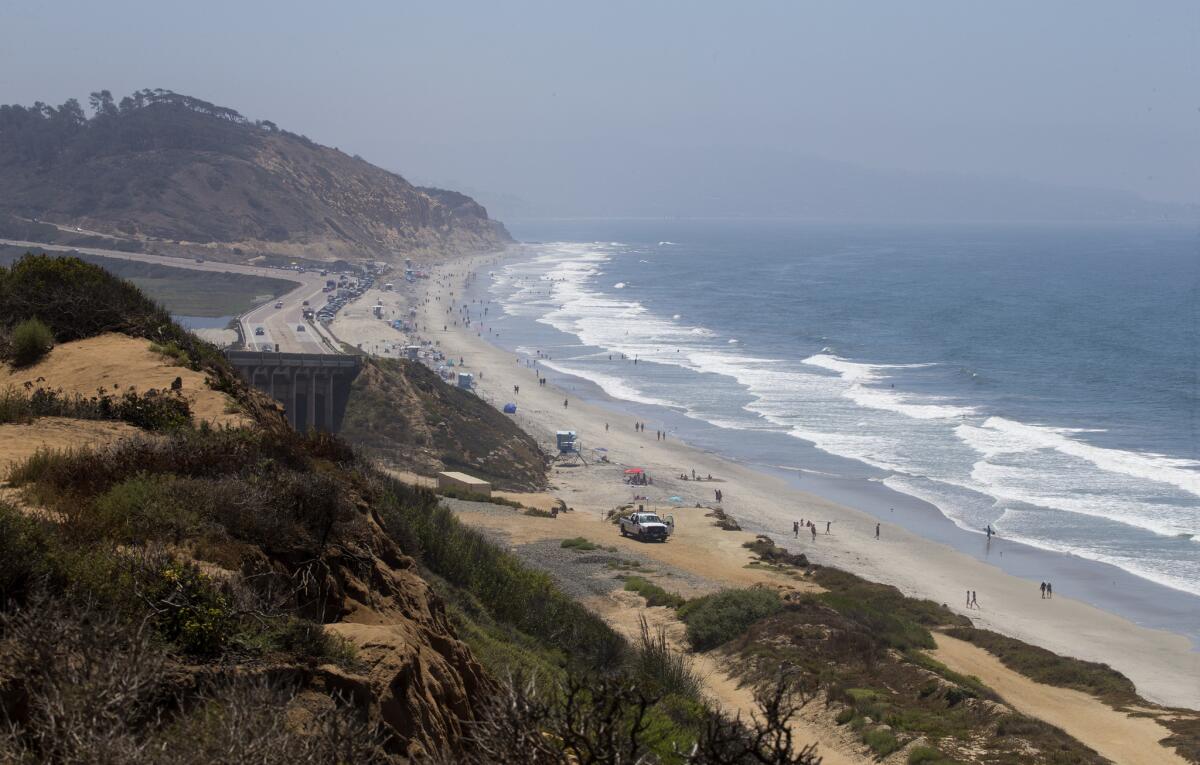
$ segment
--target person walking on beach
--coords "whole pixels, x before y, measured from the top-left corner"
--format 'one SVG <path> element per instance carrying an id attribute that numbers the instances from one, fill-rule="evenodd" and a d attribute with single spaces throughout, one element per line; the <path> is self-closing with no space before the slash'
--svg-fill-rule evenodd
<path id="1" fill-rule="evenodd" d="M 567 400 L 569 399 L 564 399 L 564 403 L 563 404 L 564 408 L 568 408 L 569 401 Z"/>
<path id="2" fill-rule="evenodd" d="M 606 421 L 605 426 L 605 432 L 608 432 L 609 430 L 609 425 Z"/>
<path id="3" fill-rule="evenodd" d="M 976 591 L 971 590 L 971 604 L 973 608 L 978 609 L 980 608 L 977 599 L 976 595 Z"/>
<path id="4" fill-rule="evenodd" d="M 1040 583 L 1041 599 L 1046 599 L 1046 590 L 1047 586 L 1045 582 Z"/>
<path id="5" fill-rule="evenodd" d="M 809 527 L 811 532 L 812 540 L 815 542 L 817 534 L 816 530 L 816 526 L 810 522 L 810 526 Z"/>
<path id="6" fill-rule="evenodd" d="M 793 526 L 794 538 L 798 538 L 799 531 L 800 525 L 798 521 L 794 521 Z"/>
<path id="7" fill-rule="evenodd" d="M 966 594 L 966 606 L 969 610 L 971 607 L 971 591 L 967 589 Z"/>
<path id="8" fill-rule="evenodd" d="M 880 538 L 880 525 L 878 522 L 876 525 L 875 534 L 875 538 L 878 539 Z"/>
<path id="9" fill-rule="evenodd" d="M 827 520 L 826 525 L 825 534 L 828 535 L 830 534 L 831 522 Z"/>
<path id="10" fill-rule="evenodd" d="M 1047 599 L 1052 599 L 1052 585 L 1049 581 L 1046 584 L 1046 595 Z"/>

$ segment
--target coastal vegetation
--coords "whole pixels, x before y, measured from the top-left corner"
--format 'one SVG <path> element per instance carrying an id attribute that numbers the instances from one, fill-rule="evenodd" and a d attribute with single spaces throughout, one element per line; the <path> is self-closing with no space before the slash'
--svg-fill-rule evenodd
<path id="1" fill-rule="evenodd" d="M 49 327 L 37 318 L 31 318 L 17 324 L 12 330 L 9 341 L 11 350 L 11 356 L 13 364 L 20 367 L 29 366 L 42 358 L 45 354 L 49 352 L 54 342 L 54 337 Z"/>
<path id="2" fill-rule="evenodd" d="M 631 641 L 557 586 L 553 578 L 461 521 L 432 490 L 409 485 L 379 469 L 368 454 L 331 435 L 290 431 L 274 406 L 243 385 L 214 350 L 180 329 L 142 292 L 83 262 L 33 257 L 0 271 L 0 294 L 19 296 L 18 307 L 0 301 L 0 333 L 36 316 L 61 344 L 115 331 L 150 340 L 175 363 L 197 369 L 247 417 L 247 425 L 217 428 L 191 418 L 171 392 L 83 398 L 13 388 L 0 397 L 0 420 L 37 426 L 42 419 L 110 418 L 135 426 L 136 434 L 105 447 L 33 452 L 9 469 L 0 510 L 0 710 L 9 724 L 0 735 L 0 760 L 206 762 L 229 750 L 264 762 L 399 761 L 424 757 L 434 762 L 595 762 L 812 764 L 816 754 L 791 735 L 788 722 L 808 704 L 818 705 L 875 755 L 919 763 L 1099 763 L 1100 757 L 1056 728 L 1014 712 L 978 680 L 951 671 L 927 655 L 937 629 L 983 645 L 1031 676 L 1131 703 L 1125 679 L 1099 665 L 1083 665 L 971 628 L 969 621 L 938 605 L 833 569 L 808 565 L 760 542 L 751 551 L 816 586 L 784 594 L 767 587 L 726 590 L 687 601 L 640 574 L 623 574 L 622 586 L 651 604 L 674 608 L 695 651 L 718 651 L 757 692 L 758 717 L 734 720 L 710 708 L 692 658 L 645 621 Z M 582 554 L 600 547 L 578 536 L 559 543 Z M 1187 730 L 1171 743 L 1186 752 Z M 123 306 L 114 313 L 97 294 Z"/>
<path id="3" fill-rule="evenodd" d="M 633 575 L 622 575 L 618 578 L 624 579 L 624 590 L 635 592 L 643 597 L 649 607 L 665 606 L 673 608 L 678 608 L 686 603 L 686 599 L 675 593 L 669 592 L 660 586 L 641 576 Z"/>
<path id="4" fill-rule="evenodd" d="M 419 757 L 464 763 L 609 761 L 691 763 L 812 763 L 812 751 L 792 742 L 787 722 L 795 711 L 781 689 L 754 722 L 729 719 L 705 706 L 686 660 L 649 628 L 632 645 L 538 571 L 460 522 L 432 491 L 395 480 L 336 436 L 290 431 L 276 409 L 241 383 L 215 351 L 179 328 L 138 290 L 81 261 L 32 257 L 0 272 L 0 289 L 21 299 L 0 309 L 7 331 L 17 315 L 41 317 L 60 342 L 85 342 L 95 334 L 118 331 L 151 340 L 205 374 L 248 417 L 248 425 L 218 428 L 185 420 L 168 427 L 139 420 L 137 434 L 104 447 L 34 452 L 11 467 L 0 511 L 0 710 L 8 723 L 0 737 L 0 760 L 204 762 L 220 756 L 269 762 L 398 761 Z M 71 420 L 73 400 L 54 410 Z M 25 415 L 35 426 L 45 415 L 34 409 Z"/>
<path id="5" fill-rule="evenodd" d="M 66 418 L 122 421 L 149 430 L 167 430 L 191 424 L 192 418 L 189 402 L 173 390 L 159 391 L 152 389 L 142 393 L 128 389 L 119 395 L 112 395 L 109 391 L 101 390 L 91 397 L 38 387 L 26 390 L 11 385 L 0 391 L 0 424 L 9 423 L 31 422 L 39 417 L 68 417 Z"/>
<path id="6" fill-rule="evenodd" d="M 162 305 L 173 315 L 204 317 L 224 317 L 238 315 L 267 300 L 278 297 L 295 288 L 298 284 L 287 279 L 232 273 L 219 270 L 200 270 L 73 252 L 71 256 L 100 267 L 137 287 L 152 300 Z M 0 263 L 15 260 L 27 252 L 26 248 L 0 247 Z M 103 240 L 86 245 L 91 247 L 110 248 L 112 244 Z M 35 241 L 52 242 L 53 238 L 34 237 Z M 0 223 L 0 235 L 4 229 Z"/>
<path id="7" fill-rule="evenodd" d="M 432 370 L 411 361 L 369 358 L 352 386 L 341 433 L 349 442 L 383 463 L 426 474 L 446 470 L 463 470 L 501 488 L 536 489 L 545 486 L 546 460 L 536 441 L 495 408 L 473 394 L 445 384 Z M 438 490 L 447 497 L 471 498 L 448 490 Z"/>
<path id="8" fill-rule="evenodd" d="M 705 650 L 719 646 L 741 635 L 755 622 L 782 609 L 781 600 L 775 591 L 763 588 L 748 588 L 724 591 L 688 601 L 678 611 L 680 619 L 687 625 L 687 637 L 696 650 Z"/>

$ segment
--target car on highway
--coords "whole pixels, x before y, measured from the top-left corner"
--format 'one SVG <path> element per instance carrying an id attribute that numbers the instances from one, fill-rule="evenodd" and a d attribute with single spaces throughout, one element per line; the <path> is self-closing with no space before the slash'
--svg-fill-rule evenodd
<path id="1" fill-rule="evenodd" d="M 307 306 L 309 305 L 309 301 L 308 300 L 304 300 L 302 303 L 303 306 Z"/>
<path id="2" fill-rule="evenodd" d="M 277 301 L 275 304 L 275 308 L 278 309 L 282 309 L 283 305 L 282 301 Z"/>
<path id="3" fill-rule="evenodd" d="M 306 331 L 305 326 L 301 324 L 302 325 L 297 325 L 296 330 L 298 332 L 304 332 Z"/>
<path id="4" fill-rule="evenodd" d="M 257 336 L 261 336 L 265 335 L 265 331 L 263 327 L 257 327 L 253 333 Z"/>

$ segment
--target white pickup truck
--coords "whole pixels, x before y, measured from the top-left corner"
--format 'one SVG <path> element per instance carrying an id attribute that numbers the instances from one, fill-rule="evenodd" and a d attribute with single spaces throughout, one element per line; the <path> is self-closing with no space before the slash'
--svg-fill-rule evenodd
<path id="1" fill-rule="evenodd" d="M 637 512 L 619 518 L 619 525 L 622 536 L 633 536 L 641 541 L 666 541 L 671 531 L 671 527 L 655 514 L 650 512 Z"/>

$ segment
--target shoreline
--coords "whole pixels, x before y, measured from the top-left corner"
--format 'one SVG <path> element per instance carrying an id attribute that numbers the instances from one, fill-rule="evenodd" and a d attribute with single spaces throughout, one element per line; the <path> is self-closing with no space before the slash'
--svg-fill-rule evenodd
<path id="1" fill-rule="evenodd" d="M 875 516 L 803 490 L 774 472 L 674 440 L 660 442 L 632 429 L 633 416 L 553 384 L 537 386 L 535 370 L 519 364 L 516 355 L 455 324 L 447 306 L 462 304 L 464 274 L 485 272 L 501 255 L 460 258 L 434 268 L 431 280 L 418 285 L 407 305 L 417 309 L 421 336 L 436 342 L 448 357 L 466 360 L 465 368 L 475 373 L 480 396 L 497 406 L 516 398 L 518 424 L 545 445 L 552 442 L 555 429 L 576 429 L 587 446 L 605 446 L 613 464 L 646 467 L 656 478 L 651 497 L 681 496 L 687 502 L 670 510 L 682 524 L 697 522 L 686 506 L 711 498 L 712 485 L 725 492 L 724 509 L 754 532 L 769 516 L 831 519 L 835 533 L 797 541 L 776 529 L 769 533 L 776 541 L 818 563 L 841 568 L 874 581 L 896 586 L 906 594 L 942 602 L 973 619 L 977 625 L 1074 657 L 1107 663 L 1130 677 L 1142 695 L 1158 703 L 1200 710 L 1200 657 L 1187 637 L 1167 630 L 1142 627 L 1125 618 L 1065 596 L 1042 602 L 1034 584 L 942 542 L 933 541 L 888 519 L 882 520 L 881 539 L 873 539 Z M 630 500 L 632 493 L 620 482 L 598 480 L 596 469 L 552 469 L 553 489 L 577 510 L 597 514 Z M 347 316 L 334 323 L 336 333 L 367 348 L 398 342 L 401 336 L 359 308 L 369 298 L 366 294 Z M 701 475 L 712 474 L 720 483 L 681 481 L 671 477 L 693 468 Z M 982 609 L 964 609 L 964 591 L 977 590 Z M 522 386 L 517 397 L 511 394 L 513 384 Z"/>

